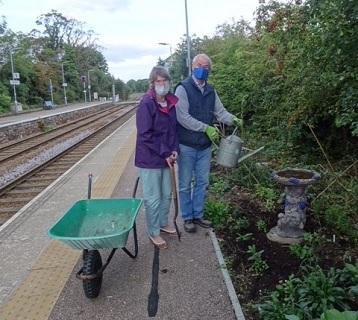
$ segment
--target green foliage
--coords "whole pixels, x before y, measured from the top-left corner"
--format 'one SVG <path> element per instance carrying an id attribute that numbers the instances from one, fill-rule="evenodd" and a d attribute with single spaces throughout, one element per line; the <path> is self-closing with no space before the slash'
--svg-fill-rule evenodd
<path id="1" fill-rule="evenodd" d="M 349 229 L 350 225 L 350 220 L 346 213 L 345 209 L 342 205 L 336 204 L 332 204 L 327 208 L 323 214 L 323 218 L 325 223 L 327 227 L 334 229 L 341 233 L 344 233 Z"/>
<path id="2" fill-rule="evenodd" d="M 0 112 L 7 112 L 8 105 L 6 96 L 13 97 L 13 86 L 9 85 L 12 69 L 10 56 L 12 56 L 14 72 L 20 74 L 20 85 L 16 85 L 17 100 L 24 106 L 39 106 L 43 100 L 50 100 L 51 95 L 50 88 L 50 80 L 52 84 L 52 92 L 55 104 L 64 104 L 64 96 L 63 81 L 67 84 L 66 90 L 68 103 L 83 101 L 84 97 L 83 89 L 86 88 L 88 97 L 89 89 L 87 85 L 91 84 L 91 92 L 97 92 L 106 97 L 112 94 L 112 87 L 114 83 L 116 92 L 123 100 L 128 94 L 128 90 L 123 82 L 115 79 L 108 74 L 108 65 L 101 48 L 97 45 L 94 30 L 85 30 L 84 23 L 73 19 L 68 19 L 53 9 L 51 12 L 40 16 L 35 23 L 44 28 L 43 32 L 33 29 L 29 36 L 20 33 L 14 34 L 8 27 L 4 17 L 0 23 L 0 59 L 1 63 L 0 70 Z M 80 80 L 80 76 L 86 76 L 87 80 L 84 88 Z"/>
<path id="3" fill-rule="evenodd" d="M 268 300 L 258 306 L 260 314 L 264 319 L 281 319 L 286 315 L 293 315 L 298 316 L 300 320 L 308 320 L 318 318 L 324 312 L 331 309 L 349 310 L 347 303 L 350 296 L 349 291 L 346 287 L 350 287 L 355 280 L 346 281 L 347 277 L 342 277 L 343 274 L 347 274 L 347 267 L 340 269 L 331 268 L 326 272 L 320 268 L 317 264 L 310 266 L 308 265 L 300 268 L 301 278 L 295 278 L 293 274 L 281 284 L 276 286 L 276 290 L 271 294 Z"/>
<path id="4" fill-rule="evenodd" d="M 285 315 L 285 319 L 292 320 L 299 320 L 301 319 L 297 316 L 293 315 Z"/>
<path id="5" fill-rule="evenodd" d="M 267 211 L 270 212 L 274 209 L 278 198 L 277 194 L 273 188 L 263 186 L 259 184 L 255 184 L 255 193 L 258 198 L 261 199 Z"/>
<path id="6" fill-rule="evenodd" d="M 250 224 L 247 218 L 243 217 L 237 217 L 239 218 L 233 220 L 231 224 L 231 228 L 235 233 L 239 233 L 241 231 L 247 229 Z"/>
<path id="7" fill-rule="evenodd" d="M 356 297 L 358 296 L 358 261 L 356 261 L 355 264 L 349 263 L 345 263 L 344 267 L 340 273 L 340 282 L 347 288 L 348 294 L 349 296 Z"/>
<path id="8" fill-rule="evenodd" d="M 315 252 L 319 251 L 324 240 L 324 238 L 320 235 L 316 233 L 304 233 L 303 236 L 303 242 L 298 244 L 294 243 L 290 244 L 289 249 L 291 254 L 300 259 L 300 260 L 304 260 L 307 262 L 305 263 L 313 264 L 317 262 L 316 255 L 315 257 Z"/>
<path id="9" fill-rule="evenodd" d="M 358 184 L 357 171 L 358 169 L 357 162 L 350 165 L 346 165 L 345 171 L 340 168 L 341 164 L 336 167 L 336 172 L 328 171 L 323 174 L 321 183 L 317 184 L 315 192 L 318 195 L 311 201 L 310 206 L 313 212 L 314 219 L 337 235 L 346 235 L 354 239 L 358 240 L 358 230 L 355 226 L 357 222 L 356 209 L 358 202 Z"/>
<path id="10" fill-rule="evenodd" d="M 248 248 L 247 253 L 250 255 L 248 259 L 251 263 L 250 270 L 252 270 L 256 276 L 258 276 L 262 275 L 264 271 L 268 269 L 269 267 L 262 257 L 262 254 L 265 250 L 257 251 L 255 245 L 249 245 Z"/>
<path id="11" fill-rule="evenodd" d="M 236 237 L 236 241 L 241 242 L 243 242 L 248 241 L 252 239 L 252 235 L 254 234 L 250 233 L 247 233 L 245 234 L 240 234 Z"/>
<path id="12" fill-rule="evenodd" d="M 204 207 L 204 216 L 208 219 L 210 220 L 214 227 L 221 225 L 223 222 L 227 220 L 230 209 L 229 205 L 227 202 L 220 200 L 216 200 L 206 199 Z"/>
<path id="13" fill-rule="evenodd" d="M 0 112 L 8 112 L 10 111 L 11 101 L 11 97 L 3 93 L 0 93 Z"/>
<path id="14" fill-rule="evenodd" d="M 358 320 L 358 311 L 345 311 L 341 312 L 335 309 L 331 309 L 326 311 L 322 314 L 320 319 L 323 320 Z"/>
<path id="15" fill-rule="evenodd" d="M 267 225 L 265 221 L 261 219 L 257 221 L 256 224 L 257 229 L 265 233 L 267 232 Z"/>
<path id="16" fill-rule="evenodd" d="M 210 173 L 209 180 L 209 185 L 208 190 L 213 196 L 218 197 L 222 196 L 223 194 L 229 190 L 230 190 L 230 186 L 229 182 L 221 177 L 215 176 L 214 174 Z"/>

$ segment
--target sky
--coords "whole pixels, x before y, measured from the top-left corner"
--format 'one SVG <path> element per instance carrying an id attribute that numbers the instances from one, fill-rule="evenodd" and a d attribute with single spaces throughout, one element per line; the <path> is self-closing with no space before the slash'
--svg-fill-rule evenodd
<path id="1" fill-rule="evenodd" d="M 68 18 L 72 18 L 85 24 L 84 30 L 92 30 L 96 33 L 98 40 L 97 44 L 104 48 L 102 52 L 108 63 L 109 73 L 125 82 L 131 79 L 135 80 L 148 78 L 151 68 L 157 64 L 159 57 L 165 59 L 170 56 L 170 51 L 174 52 L 176 47 L 185 37 L 187 25 L 189 35 L 201 38 L 205 36 L 212 37 L 218 25 L 225 23 L 231 23 L 233 19 L 239 22 L 243 17 L 246 21 L 253 22 L 254 12 L 259 4 L 259 0 L 104 0 L 95 1 L 90 0 L 0 0 L 0 16 L 4 16 L 11 31 L 27 33 L 37 27 L 36 22 L 37 17 L 55 10 Z M 169 45 L 159 45 L 160 41 Z"/>

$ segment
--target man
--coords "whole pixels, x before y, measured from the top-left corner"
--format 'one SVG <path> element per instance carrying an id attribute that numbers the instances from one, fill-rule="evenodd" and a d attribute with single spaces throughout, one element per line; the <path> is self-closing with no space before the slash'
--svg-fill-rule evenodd
<path id="1" fill-rule="evenodd" d="M 175 95 L 180 99 L 176 106 L 180 154 L 178 161 L 179 198 L 182 217 L 184 221 L 184 231 L 191 233 L 196 232 L 196 225 L 206 228 L 211 228 L 211 222 L 203 219 L 203 214 L 206 192 L 206 188 L 209 182 L 209 176 L 211 161 L 211 142 L 219 139 L 218 131 L 213 125 L 214 117 L 219 121 L 228 125 L 241 125 L 242 121 L 227 111 L 224 107 L 213 86 L 207 83 L 207 79 L 212 65 L 211 59 L 205 54 L 199 54 L 193 58 L 192 65 L 192 75 L 178 84 L 175 89 Z"/>

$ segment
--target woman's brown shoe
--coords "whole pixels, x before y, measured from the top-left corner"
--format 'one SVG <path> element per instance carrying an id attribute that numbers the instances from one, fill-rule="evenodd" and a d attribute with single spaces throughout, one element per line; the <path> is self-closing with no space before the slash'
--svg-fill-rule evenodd
<path id="1" fill-rule="evenodd" d="M 167 245 L 166 241 L 161 238 L 161 236 L 149 236 L 150 239 L 154 245 L 160 249 L 167 249 Z"/>
<path id="2" fill-rule="evenodd" d="M 164 226 L 166 227 L 162 227 L 161 226 L 160 231 L 168 234 L 172 236 L 178 236 L 178 235 L 175 228 L 172 228 L 168 226 Z"/>

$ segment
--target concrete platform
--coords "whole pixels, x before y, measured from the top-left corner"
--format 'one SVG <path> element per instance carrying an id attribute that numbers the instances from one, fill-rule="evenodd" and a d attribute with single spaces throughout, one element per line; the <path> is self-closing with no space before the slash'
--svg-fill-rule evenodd
<path id="1" fill-rule="evenodd" d="M 2 127 L 17 124 L 24 122 L 36 121 L 39 118 L 44 118 L 65 113 L 92 107 L 98 105 L 108 103 L 110 102 L 104 102 L 92 101 L 94 102 L 80 103 L 76 103 L 70 104 L 66 106 L 60 106 L 56 108 L 47 110 L 41 109 L 34 111 L 18 113 L 18 114 L 2 116 L 0 114 L 0 127 Z"/>
<path id="2" fill-rule="evenodd" d="M 133 260 L 121 250 L 117 250 L 112 260 L 103 274 L 103 281 L 100 295 L 95 299 L 87 299 L 84 294 L 81 281 L 76 278 L 76 273 L 82 265 L 82 251 L 74 250 L 58 241 L 50 239 L 47 235 L 47 231 L 60 216 L 76 201 L 87 198 L 88 173 L 94 174 L 92 198 L 131 197 L 138 172 L 133 163 L 133 153 L 135 142 L 135 119 L 132 118 L 105 141 L 57 180 L 13 218 L 0 228 L 0 319 L 11 320 L 27 319 L 36 320 L 49 319 L 53 320 L 86 319 L 142 319 L 153 318 L 167 320 L 173 319 L 243 320 L 244 318 L 214 234 L 211 230 L 201 229 L 195 234 L 183 233 L 180 243 L 176 237 L 167 236 L 168 250 L 157 250 L 149 240 L 146 232 L 144 211 L 142 207 L 136 219 L 139 247 L 139 255 Z M 131 231 L 127 244 L 129 250 L 133 250 L 133 235 Z M 110 250 L 100 250 L 103 261 L 107 259 Z M 136 196 L 141 197 L 140 183 Z M 178 217 L 178 225 L 182 230 L 182 221 Z M 156 298 L 148 299 L 153 293 L 157 294 Z"/>

